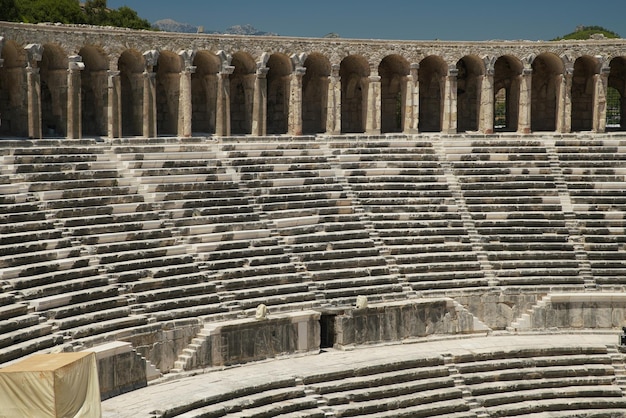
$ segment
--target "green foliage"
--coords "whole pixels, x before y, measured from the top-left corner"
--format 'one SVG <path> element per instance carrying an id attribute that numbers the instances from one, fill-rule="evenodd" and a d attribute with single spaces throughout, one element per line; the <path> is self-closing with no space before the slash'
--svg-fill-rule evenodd
<path id="1" fill-rule="evenodd" d="M 0 0 L 0 19 L 3 20 L 30 23 L 53 22 L 59 22 L 67 24 L 88 24 L 92 25 L 124 27 L 135 29 L 152 29 L 152 25 L 147 20 L 140 18 L 134 10 L 126 6 L 115 9 L 107 9 L 107 0 L 87 0 L 82 7 L 79 0 Z"/>
<path id="2" fill-rule="evenodd" d="M 14 0 L 0 0 L 0 20 L 11 21 L 15 21 L 19 19 L 19 13 L 16 5 Z"/>
<path id="3" fill-rule="evenodd" d="M 592 35 L 597 34 L 601 34 L 608 38 L 620 38 L 620 35 L 614 32 L 604 28 L 600 26 L 578 26 L 575 31 L 564 36 L 552 39 L 556 41 L 561 40 L 585 40 L 590 39 Z"/>
<path id="4" fill-rule="evenodd" d="M 78 0 L 16 0 L 15 4 L 17 7 L 20 21 L 28 23 L 51 22 L 59 22 L 67 24 L 76 23 L 85 23 L 84 16 Z"/>

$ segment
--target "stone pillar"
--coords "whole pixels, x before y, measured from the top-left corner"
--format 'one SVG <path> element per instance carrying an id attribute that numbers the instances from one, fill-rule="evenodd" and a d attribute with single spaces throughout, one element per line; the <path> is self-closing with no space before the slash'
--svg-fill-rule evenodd
<path id="1" fill-rule="evenodd" d="M 291 76 L 290 85 L 290 96 L 288 124 L 288 131 L 289 135 L 302 135 L 303 126 L 302 113 L 302 80 L 307 68 L 301 66 L 297 66 Z"/>
<path id="2" fill-rule="evenodd" d="M 67 137 L 71 139 L 79 139 L 82 135 L 82 120 L 81 113 L 82 109 L 81 100 L 81 72 L 85 67 L 81 56 L 77 55 L 73 55 L 68 58 L 68 71 L 67 120 Z"/>
<path id="3" fill-rule="evenodd" d="M 38 66 L 38 62 L 42 60 L 43 47 L 39 44 L 30 44 L 25 47 L 28 59 L 26 68 L 27 86 L 28 116 L 28 134 L 30 139 L 42 139 L 41 90 L 40 72 Z"/>
<path id="4" fill-rule="evenodd" d="M 594 94 L 593 101 L 594 105 L 593 118 L 593 131 L 595 132 L 602 133 L 606 131 L 607 94 L 608 84 L 608 79 L 610 71 L 610 67 L 606 67 L 602 66 L 600 74 L 594 74 Z"/>
<path id="5" fill-rule="evenodd" d="M 532 77 L 532 68 L 524 68 L 520 77 L 519 107 L 518 120 L 518 127 L 517 132 L 523 134 L 527 134 L 531 132 L 531 99 Z"/>
<path id="6" fill-rule="evenodd" d="M 109 138 L 118 138 L 122 137 L 122 130 L 121 99 L 121 84 L 120 71 L 116 71 L 108 70 L 108 113 L 107 132 Z"/>
<path id="7" fill-rule="evenodd" d="M 494 100 L 495 96 L 494 85 L 494 66 L 495 60 L 485 60 L 485 74 L 481 77 L 480 88 L 479 111 L 479 124 L 478 128 L 479 132 L 486 134 L 492 134 L 494 131 Z"/>
<path id="8" fill-rule="evenodd" d="M 148 138 L 157 136 L 157 122 L 156 89 L 156 74 L 153 70 L 158 60 L 159 52 L 154 49 L 143 54 L 145 61 L 146 68 L 143 74 L 144 78 L 143 93 L 143 136 Z"/>
<path id="9" fill-rule="evenodd" d="M 368 79 L 368 84 L 366 102 L 366 125 L 365 133 L 372 135 L 379 135 L 381 131 L 381 79 L 376 68 L 370 68 L 370 75 Z"/>
<path id="10" fill-rule="evenodd" d="M 565 74 L 556 77 L 557 89 L 557 118 L 556 131 L 562 133 L 567 133 L 571 132 L 571 121 L 572 105 L 571 94 L 573 71 L 573 66 L 568 66 L 565 70 Z"/>
<path id="11" fill-rule="evenodd" d="M 231 134 L 230 99 L 230 75 L 234 72 L 235 67 L 230 65 L 233 57 L 221 50 L 217 54 L 221 61 L 221 70 L 218 74 L 218 80 L 216 106 L 216 136 L 228 136 Z"/>
<path id="12" fill-rule="evenodd" d="M 454 68 L 449 68 L 448 73 L 444 81 L 444 89 L 442 123 L 442 131 L 445 133 L 452 134 L 457 132 L 457 81 L 458 69 Z"/>
<path id="13" fill-rule="evenodd" d="M 419 85 L 418 76 L 419 64 L 414 63 L 410 65 L 410 72 L 406 79 L 406 86 L 405 107 L 403 127 L 403 133 L 408 134 L 417 133 L 418 129 L 419 113 Z"/>
<path id="14" fill-rule="evenodd" d="M 331 67 L 331 75 L 329 76 L 327 106 L 327 114 L 326 133 L 332 135 L 337 135 L 341 133 L 341 80 L 339 74 L 340 66 L 334 63 Z"/>
<path id="15" fill-rule="evenodd" d="M 191 78 L 196 69 L 196 67 L 192 65 L 195 54 L 195 51 L 191 50 L 183 50 L 178 54 L 182 61 L 183 65 L 183 69 L 180 75 L 179 113 L 178 118 L 178 136 L 183 137 L 190 137 L 192 134 L 192 92 L 191 94 L 192 83 Z"/>
<path id="16" fill-rule="evenodd" d="M 254 90 L 253 110 L 252 121 L 252 135 L 258 136 L 262 136 L 266 135 L 267 117 L 267 75 L 269 68 L 264 66 L 257 69 Z"/>

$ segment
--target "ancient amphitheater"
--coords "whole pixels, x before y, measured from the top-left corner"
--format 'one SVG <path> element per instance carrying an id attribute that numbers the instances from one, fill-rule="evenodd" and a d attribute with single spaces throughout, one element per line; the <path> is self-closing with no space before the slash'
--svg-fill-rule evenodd
<path id="1" fill-rule="evenodd" d="M 346 417 L 626 417 L 626 359 L 618 338 L 626 320 L 626 132 L 626 40 L 550 42 L 426 42 L 187 35 L 78 27 L 0 23 L 0 286 L 0 369 L 35 353 L 96 351 L 105 417 Z"/>

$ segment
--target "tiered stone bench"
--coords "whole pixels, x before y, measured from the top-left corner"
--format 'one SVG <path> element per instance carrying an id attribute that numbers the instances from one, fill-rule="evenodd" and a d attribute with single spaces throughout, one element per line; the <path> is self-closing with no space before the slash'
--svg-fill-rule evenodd
<path id="1" fill-rule="evenodd" d="M 457 206 L 448 187 L 447 181 L 430 141 L 408 141 L 400 139 L 393 141 L 332 142 L 333 151 L 360 205 L 368 215 L 375 231 L 380 237 L 381 243 L 397 265 L 399 271 L 411 285 L 414 290 L 425 290 L 460 287 L 467 288 L 487 284 L 463 223 Z"/>
<path id="2" fill-rule="evenodd" d="M 623 164 L 626 159 L 626 142 L 622 140 L 606 138 L 599 139 L 590 137 L 581 139 L 564 139 L 556 141 L 556 148 L 571 199 L 573 211 L 580 226 L 580 232 L 584 240 L 584 245 L 596 283 L 600 285 L 626 285 L 626 261 L 620 254 L 626 243 L 626 212 L 624 208 L 626 201 L 626 169 Z"/>
<path id="3" fill-rule="evenodd" d="M 615 384 L 614 367 L 605 347 L 556 347 L 548 349 L 518 349 L 510 350 L 505 348 L 500 351 L 454 356 L 455 368 L 459 371 L 464 383 L 469 389 L 473 398 L 493 417 L 508 416 L 555 411 L 575 411 L 579 413 L 585 410 L 612 410 L 626 407 L 626 399 L 620 387 Z"/>
<path id="4" fill-rule="evenodd" d="M 472 140 L 448 140 L 445 145 L 447 156 L 460 183 L 464 199 L 496 277 L 502 285 L 528 285 L 583 284 L 573 245 L 569 240 L 569 235 L 555 179 L 546 147 L 540 140 L 522 140 L 517 138 L 512 140 L 498 139 Z"/>

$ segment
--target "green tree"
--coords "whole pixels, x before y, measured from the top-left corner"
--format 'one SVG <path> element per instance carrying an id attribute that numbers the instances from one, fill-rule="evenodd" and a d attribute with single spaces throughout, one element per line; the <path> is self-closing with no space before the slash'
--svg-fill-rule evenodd
<path id="1" fill-rule="evenodd" d="M 553 39 L 554 41 L 563 40 L 585 40 L 590 39 L 592 35 L 596 34 L 600 34 L 607 38 L 620 38 L 620 35 L 614 32 L 604 28 L 600 26 L 578 26 L 575 31 L 564 36 Z"/>
<path id="2" fill-rule="evenodd" d="M 143 19 L 138 16 L 136 11 L 126 6 L 123 6 L 116 10 L 111 10 L 104 24 L 112 26 L 129 28 L 134 29 L 152 29 L 152 26 L 149 21 Z"/>
<path id="3" fill-rule="evenodd" d="M 0 0 L 0 20 L 10 21 L 14 21 L 19 20 L 19 14 L 18 9 L 15 3 L 15 0 Z"/>
<path id="4" fill-rule="evenodd" d="M 20 0 L 15 3 L 17 7 L 20 21 L 28 23 L 53 22 L 59 22 L 67 24 L 80 23 L 85 23 L 85 17 L 78 0 Z"/>

